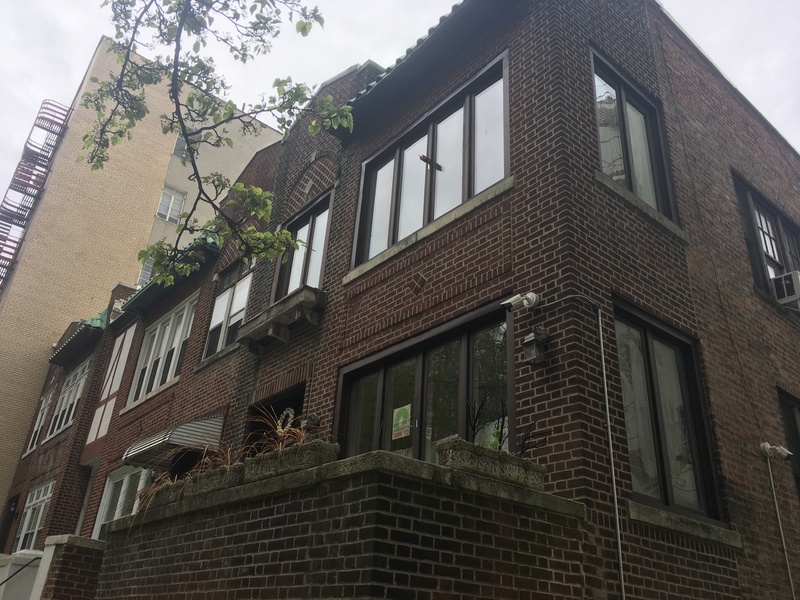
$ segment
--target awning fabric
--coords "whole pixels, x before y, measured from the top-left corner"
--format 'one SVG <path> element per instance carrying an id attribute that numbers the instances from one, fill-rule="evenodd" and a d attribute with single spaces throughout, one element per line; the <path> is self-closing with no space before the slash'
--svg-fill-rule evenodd
<path id="1" fill-rule="evenodd" d="M 126 451 L 123 456 L 123 463 L 134 466 L 162 470 L 169 470 L 172 465 L 173 456 L 170 451 L 186 446 L 202 447 L 208 445 L 218 445 L 222 432 L 224 418 L 221 414 L 195 420 L 184 423 L 134 443 Z"/>

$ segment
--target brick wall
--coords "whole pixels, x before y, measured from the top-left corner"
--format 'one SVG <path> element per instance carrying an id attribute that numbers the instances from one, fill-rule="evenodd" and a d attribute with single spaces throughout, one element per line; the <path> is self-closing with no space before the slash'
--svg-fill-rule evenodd
<path id="1" fill-rule="evenodd" d="M 42 567 L 49 566 L 41 593 L 40 600 L 95 600 L 99 573 L 102 566 L 105 543 L 67 535 L 50 537 L 46 544 L 46 551 L 52 551 L 50 562 Z"/>

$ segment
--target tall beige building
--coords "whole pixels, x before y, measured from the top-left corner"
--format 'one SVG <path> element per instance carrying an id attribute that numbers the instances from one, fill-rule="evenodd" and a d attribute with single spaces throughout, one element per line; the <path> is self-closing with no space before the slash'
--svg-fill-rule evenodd
<path id="1" fill-rule="evenodd" d="M 14 179 L 0 207 L 0 411 L 4 417 L 0 441 L 0 498 L 5 498 L 39 398 L 53 346 L 73 319 L 89 317 L 103 308 L 110 290 L 120 281 L 135 283 L 146 277 L 136 253 L 157 239 L 175 235 L 175 221 L 192 189 L 187 170 L 181 163 L 175 135 L 163 135 L 158 115 L 171 111 L 166 89 L 153 88 L 147 95 L 150 116 L 135 127 L 132 140 L 113 148 L 110 161 L 102 170 L 92 172 L 86 164 L 77 160 L 82 150 L 82 135 L 91 128 L 95 115 L 80 105 L 80 99 L 91 84 L 91 77 L 104 78 L 116 67 L 115 55 L 108 52 L 108 39 L 101 39 L 69 110 L 54 104 L 43 105 L 43 120 L 37 120 Z M 237 131 L 229 132 L 234 139 L 234 149 L 204 149 L 200 157 L 201 172 L 219 171 L 231 177 L 238 175 L 255 151 L 280 139 L 278 132 L 265 127 L 259 136 L 237 137 Z M 40 147 L 38 159 L 29 149 Z"/>

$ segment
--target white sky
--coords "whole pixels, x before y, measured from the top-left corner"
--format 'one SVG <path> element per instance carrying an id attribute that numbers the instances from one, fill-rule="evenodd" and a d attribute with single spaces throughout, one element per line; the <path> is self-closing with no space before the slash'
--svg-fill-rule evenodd
<path id="1" fill-rule="evenodd" d="M 42 100 L 47 98 L 70 105 L 101 34 L 113 35 L 108 8 L 100 10 L 100 0 L 3 0 L 0 9 L 0 112 L 4 117 L 4 134 L 0 140 L 0 193 L 4 193 Z M 796 148 L 800 148 L 800 77 L 797 62 L 800 51 L 800 2 L 796 0 L 661 0 L 667 10 L 726 75 Z M 449 12 L 455 0 L 316 0 L 327 22 L 323 30 L 315 28 L 310 37 L 302 40 L 289 27 L 275 43 L 273 52 L 242 68 L 221 68 L 232 86 L 231 97 L 235 102 L 254 101 L 260 91 L 267 91 L 275 77 L 290 75 L 298 82 L 319 83 L 354 64 L 370 59 L 387 67 L 444 15 Z"/>

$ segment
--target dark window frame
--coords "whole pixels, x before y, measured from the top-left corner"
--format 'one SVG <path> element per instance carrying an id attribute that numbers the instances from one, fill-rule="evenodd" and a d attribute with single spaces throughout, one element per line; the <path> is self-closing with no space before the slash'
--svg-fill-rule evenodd
<path id="1" fill-rule="evenodd" d="M 311 241 L 306 248 L 300 286 L 289 292 L 288 287 L 290 281 L 292 264 L 296 254 L 293 250 L 288 252 L 285 260 L 276 261 L 276 268 L 272 293 L 273 302 L 277 302 L 291 293 L 307 285 L 308 269 L 312 253 L 307 251 L 312 248 L 314 232 L 320 222 L 318 218 L 321 213 L 327 211 L 326 229 L 323 244 L 320 268 L 320 285 L 318 289 L 322 289 L 331 227 L 334 197 L 334 190 L 330 189 L 323 193 L 296 215 L 292 217 L 282 229 L 289 230 L 295 239 L 298 232 L 306 223 L 313 222 L 308 236 Z"/>
<path id="2" fill-rule="evenodd" d="M 633 497 L 637 502 L 710 522 L 717 522 L 722 518 L 720 500 L 718 475 L 713 460 L 712 436 L 707 424 L 707 409 L 700 379 L 701 369 L 697 341 L 669 326 L 627 302 L 615 297 L 614 319 L 643 332 L 646 345 L 646 366 L 650 398 L 651 420 L 657 456 L 662 498 L 658 499 L 632 490 Z M 653 345 L 655 339 L 678 350 L 682 359 L 682 391 L 685 396 L 685 406 L 690 420 L 689 440 L 695 463 L 697 492 L 700 511 L 674 503 L 669 471 L 669 458 L 664 447 L 666 436 L 662 417 L 660 394 L 655 388 L 655 378 L 653 367 L 655 359 Z M 620 390 L 620 402 L 624 402 Z"/>
<path id="3" fill-rule="evenodd" d="M 458 436 L 469 440 L 466 402 L 470 389 L 472 336 L 487 326 L 504 323 L 506 327 L 506 417 L 508 425 L 508 450 L 513 453 L 517 451 L 516 420 L 516 410 L 514 398 L 514 325 L 512 313 L 497 310 L 497 304 L 493 303 L 389 347 L 340 369 L 338 380 L 333 429 L 339 436 L 343 456 L 347 456 L 347 437 L 350 420 L 350 395 L 354 381 L 378 372 L 378 393 L 385 396 L 385 374 L 387 369 L 413 357 L 417 358 L 414 395 L 412 410 L 415 415 L 421 415 L 425 396 L 424 365 L 427 352 L 455 339 L 468 340 L 460 345 L 459 372 L 459 413 Z M 371 449 L 383 449 L 382 439 L 385 405 L 385 398 L 380 398 L 373 425 Z M 424 422 L 418 419 L 416 425 L 412 427 L 412 457 L 421 459 Z M 467 363 L 467 369 L 460 368 Z"/>
<path id="4" fill-rule="evenodd" d="M 503 176 L 498 182 L 510 175 L 508 52 L 506 51 L 492 61 L 466 83 L 434 107 L 382 149 L 362 163 L 356 234 L 353 246 L 352 265 L 356 266 L 369 260 L 369 241 L 373 210 L 375 179 L 379 170 L 394 160 L 388 229 L 387 248 L 376 253 L 377 255 L 401 241 L 398 235 L 402 171 L 401 158 L 403 152 L 424 136 L 428 136 L 426 157 L 436 157 L 434 129 L 459 110 L 464 110 L 462 149 L 462 196 L 459 205 L 464 203 L 482 191 L 473 189 L 475 140 L 474 125 L 474 98 L 498 81 L 502 82 L 503 140 Z M 427 168 L 425 176 L 422 228 L 434 221 L 434 168 Z M 436 159 L 428 159 L 435 164 Z"/>
<path id="5" fill-rule="evenodd" d="M 800 496 L 800 399 L 790 394 L 784 390 L 778 388 L 778 393 L 787 441 L 787 447 L 793 454 L 790 459 L 798 493 Z"/>
<path id="6" fill-rule="evenodd" d="M 775 269 L 778 275 L 800 269 L 800 255 L 798 255 L 798 239 L 800 235 L 800 229 L 779 210 L 764 196 L 742 178 L 734 173 L 733 180 L 744 222 L 744 232 L 755 285 L 772 296 L 774 292 L 769 271 L 771 267 Z M 759 230 L 759 213 L 771 219 L 776 228 L 775 237 L 777 257 L 770 257 L 761 241 Z"/>
<path id="7" fill-rule="evenodd" d="M 591 53 L 592 69 L 592 87 L 594 91 L 595 119 L 595 129 L 598 136 L 598 156 L 601 160 L 599 168 L 603 173 L 600 123 L 597 113 L 597 98 L 594 77 L 599 76 L 608 85 L 614 87 L 617 94 L 616 108 L 621 131 L 621 142 L 625 173 L 625 188 L 635 196 L 635 180 L 636 174 L 632 156 L 629 119 L 624 107 L 629 104 L 644 116 L 646 127 L 646 136 L 650 152 L 649 161 L 652 173 L 656 205 L 654 209 L 673 221 L 677 221 L 669 175 L 670 171 L 667 156 L 661 105 L 639 89 L 639 87 L 595 51 Z"/>

